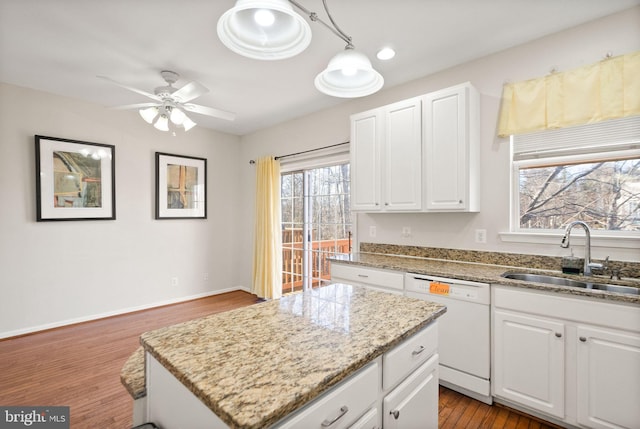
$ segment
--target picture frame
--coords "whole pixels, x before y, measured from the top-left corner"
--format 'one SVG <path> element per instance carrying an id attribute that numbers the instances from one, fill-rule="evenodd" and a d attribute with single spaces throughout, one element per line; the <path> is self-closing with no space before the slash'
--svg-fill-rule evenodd
<path id="1" fill-rule="evenodd" d="M 157 152 L 155 157 L 156 171 L 156 219 L 207 219 L 207 160 L 203 158 Z"/>
<path id="2" fill-rule="evenodd" d="M 37 221 L 116 220 L 115 179 L 115 146 L 111 145 L 39 135 L 35 135 L 36 183 L 36 191 Z"/>

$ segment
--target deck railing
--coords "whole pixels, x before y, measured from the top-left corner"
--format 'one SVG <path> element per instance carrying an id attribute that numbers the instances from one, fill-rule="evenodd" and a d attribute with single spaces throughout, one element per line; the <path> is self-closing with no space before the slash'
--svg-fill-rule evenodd
<path id="1" fill-rule="evenodd" d="M 312 241 L 310 244 L 312 261 L 311 262 L 312 270 L 311 274 L 312 280 L 312 287 L 318 286 L 322 283 L 328 282 L 331 278 L 329 258 L 340 253 L 349 253 L 350 240 L 347 238 L 344 239 L 334 240 Z M 303 241 L 285 242 L 284 238 L 296 239 L 296 231 L 292 234 L 284 234 L 291 231 L 283 231 L 283 277 L 282 279 L 283 293 L 301 290 L 303 285 Z M 303 238 L 300 233 L 299 238 Z"/>

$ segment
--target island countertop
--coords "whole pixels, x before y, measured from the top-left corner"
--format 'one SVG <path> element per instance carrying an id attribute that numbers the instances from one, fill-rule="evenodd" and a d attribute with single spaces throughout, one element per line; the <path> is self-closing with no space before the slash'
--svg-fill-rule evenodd
<path id="1" fill-rule="evenodd" d="M 140 336 L 143 347 L 222 420 L 232 428 L 255 428 L 268 427 L 299 408 L 424 327 L 446 311 L 443 305 L 343 284 L 334 284 L 231 311 L 148 332 Z"/>

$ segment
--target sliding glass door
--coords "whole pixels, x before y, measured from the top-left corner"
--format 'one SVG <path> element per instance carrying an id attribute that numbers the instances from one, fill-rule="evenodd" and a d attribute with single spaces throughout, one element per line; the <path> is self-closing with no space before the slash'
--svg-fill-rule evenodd
<path id="1" fill-rule="evenodd" d="M 349 163 L 335 165 L 283 173 L 281 183 L 283 266 L 283 293 L 320 286 L 330 282 L 330 263 L 328 258 L 339 253 L 351 253 L 351 238 L 350 187 Z"/>

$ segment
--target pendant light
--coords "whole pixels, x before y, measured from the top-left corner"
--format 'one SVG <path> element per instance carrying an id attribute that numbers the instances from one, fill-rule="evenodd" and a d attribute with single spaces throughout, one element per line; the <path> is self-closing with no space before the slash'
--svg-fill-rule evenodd
<path id="1" fill-rule="evenodd" d="M 218 21 L 217 28 L 218 35 L 223 44 L 233 51 L 246 57 L 263 60 L 275 60 L 288 58 L 296 55 L 306 49 L 311 40 L 311 28 L 305 19 L 293 10 L 292 5 L 286 0 L 237 0 L 235 6 L 223 14 Z"/>
<path id="2" fill-rule="evenodd" d="M 220 17 L 217 28 L 220 40 L 231 50 L 241 55 L 255 59 L 270 60 L 288 58 L 302 52 L 308 45 L 311 39 L 310 27 L 303 18 L 293 11 L 291 4 L 307 15 L 311 21 L 322 24 L 347 44 L 345 50 L 334 56 L 325 70 L 316 77 L 314 82 L 317 89 L 327 95 L 346 98 L 362 97 L 377 92 L 384 84 L 384 79 L 372 66 L 370 60 L 362 53 L 355 50 L 350 37 L 338 27 L 329 11 L 326 0 L 323 0 L 323 5 L 331 24 L 325 23 L 315 12 L 311 12 L 295 0 L 237 0 L 235 6 Z"/>
<path id="3" fill-rule="evenodd" d="M 326 69 L 316 76 L 314 83 L 317 89 L 321 92 L 331 96 L 346 98 L 352 98 L 366 96 L 376 92 L 381 89 L 384 83 L 384 79 L 372 66 L 370 61 L 365 55 L 348 45 L 344 50 L 333 57 L 330 61 Z"/>

